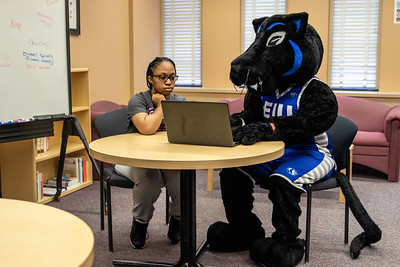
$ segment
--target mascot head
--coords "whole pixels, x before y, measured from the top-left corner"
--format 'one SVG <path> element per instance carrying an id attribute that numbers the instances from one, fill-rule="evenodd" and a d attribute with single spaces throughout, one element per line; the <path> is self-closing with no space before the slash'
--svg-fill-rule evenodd
<path id="1" fill-rule="evenodd" d="M 278 88 L 281 93 L 289 87 L 298 84 L 303 84 L 313 77 L 317 72 L 321 64 L 323 55 L 323 46 L 320 37 L 314 28 L 308 24 L 308 13 L 299 13 L 284 15 L 277 15 L 255 19 L 253 25 L 256 35 L 255 40 L 245 52 L 231 62 L 230 78 L 233 83 L 238 86 L 245 85 L 249 90 L 254 89 L 258 91 L 261 95 L 268 95 L 274 93 Z"/>

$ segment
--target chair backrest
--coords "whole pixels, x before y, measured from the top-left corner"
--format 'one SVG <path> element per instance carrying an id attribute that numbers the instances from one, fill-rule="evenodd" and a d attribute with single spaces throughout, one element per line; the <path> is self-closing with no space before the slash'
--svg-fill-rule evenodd
<path id="1" fill-rule="evenodd" d="M 114 102 L 106 100 L 100 100 L 91 104 L 91 111 L 95 111 L 106 112 L 118 109 L 122 108 L 120 107 L 122 106 Z"/>
<path id="2" fill-rule="evenodd" d="M 346 168 L 346 160 L 347 152 L 357 132 L 358 128 L 357 124 L 348 118 L 341 115 L 338 115 L 335 122 L 327 132 L 331 141 L 332 147 L 332 153 L 335 159 L 339 171 L 340 170 Z"/>
<path id="3" fill-rule="evenodd" d="M 95 127 L 97 131 L 100 138 L 101 138 L 114 135 L 123 134 L 126 132 L 128 120 L 127 113 L 127 111 L 124 107 L 123 109 L 119 109 L 107 112 L 97 117 L 95 121 Z"/>
<path id="4" fill-rule="evenodd" d="M 244 102 L 244 98 L 238 98 L 240 99 L 232 100 L 221 100 L 218 102 L 223 102 L 228 104 L 230 116 L 231 115 L 234 113 L 238 113 L 240 112 L 244 109 L 243 106 Z"/>
<path id="5" fill-rule="evenodd" d="M 378 102 L 360 98 L 355 97 L 343 96 L 337 96 L 338 106 L 338 113 L 356 122 L 360 131 L 377 132 L 384 132 L 385 122 L 386 117 L 391 107 L 384 104 Z"/>

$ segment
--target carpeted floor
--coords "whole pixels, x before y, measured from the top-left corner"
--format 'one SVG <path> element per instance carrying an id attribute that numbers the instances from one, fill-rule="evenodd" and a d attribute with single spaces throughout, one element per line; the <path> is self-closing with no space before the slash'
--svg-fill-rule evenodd
<path id="1" fill-rule="evenodd" d="M 353 186 L 362 202 L 371 216 L 383 231 L 383 236 L 381 241 L 363 249 L 359 258 L 355 260 L 350 259 L 349 246 L 343 243 L 344 215 L 344 206 L 338 202 L 338 188 L 314 193 L 312 211 L 311 246 L 310 259 L 309 263 L 300 262 L 300 266 L 400 266 L 400 232 L 396 230 L 400 223 L 400 183 L 389 183 L 383 174 L 361 166 L 355 166 L 353 176 Z M 131 189 L 112 188 L 113 204 L 114 253 L 108 252 L 107 222 L 104 230 L 100 231 L 99 202 L 99 182 L 95 181 L 93 185 L 63 198 L 58 203 L 54 202 L 47 204 L 70 212 L 85 221 L 92 229 L 95 239 L 94 251 L 95 255 L 94 267 L 112 266 L 112 258 L 168 262 L 176 262 L 179 257 L 179 245 L 171 245 L 166 236 L 168 227 L 165 223 L 165 194 L 164 191 L 156 204 L 156 211 L 148 229 L 149 235 L 144 249 L 136 250 L 130 246 L 129 237 L 131 222 L 131 208 L 132 204 Z M 223 206 L 220 195 L 218 172 L 214 174 L 214 189 L 211 193 L 206 191 L 206 170 L 198 170 L 197 175 L 197 242 L 198 246 L 205 239 L 208 226 L 218 220 L 226 221 Z M 199 258 L 199 262 L 204 266 L 256 266 L 248 256 L 248 252 L 228 253 L 217 253 L 206 250 Z M 273 232 L 271 221 L 272 206 L 265 190 L 257 188 L 254 194 L 255 199 L 254 211 L 261 219 L 267 235 Z M 350 219 L 350 240 L 363 231 L 351 214 Z M 303 195 L 301 203 L 303 213 L 300 219 L 300 228 L 305 230 L 305 213 L 306 199 Z M 304 237 L 304 231 L 300 237 Z"/>

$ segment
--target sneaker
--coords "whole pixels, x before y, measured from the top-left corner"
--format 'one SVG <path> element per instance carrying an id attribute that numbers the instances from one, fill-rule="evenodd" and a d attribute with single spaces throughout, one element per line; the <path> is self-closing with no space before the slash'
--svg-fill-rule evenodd
<path id="1" fill-rule="evenodd" d="M 144 247 L 146 239 L 147 234 L 147 230 L 148 224 L 146 224 L 140 223 L 134 220 L 132 224 L 130 236 L 130 240 L 132 247 L 136 249 L 140 249 Z"/>
<path id="2" fill-rule="evenodd" d="M 169 239 L 172 244 L 177 244 L 181 239 L 180 223 L 180 219 L 174 218 L 176 217 L 171 216 L 170 218 L 169 225 L 168 234 L 167 234 Z"/>

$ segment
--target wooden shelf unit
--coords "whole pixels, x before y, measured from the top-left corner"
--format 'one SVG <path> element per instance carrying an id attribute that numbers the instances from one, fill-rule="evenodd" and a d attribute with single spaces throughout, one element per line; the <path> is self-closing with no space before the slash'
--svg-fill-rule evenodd
<path id="1" fill-rule="evenodd" d="M 50 136 L 50 150 L 39 155 L 36 153 L 35 140 L 26 140 L 0 144 L 0 176 L 2 197 L 41 203 L 47 203 L 52 201 L 54 197 L 44 197 L 40 200 L 37 199 L 36 184 L 36 171 L 43 173 L 43 183 L 56 176 L 61 143 L 63 122 L 57 120 L 54 124 L 54 136 Z M 87 142 L 90 143 L 91 134 L 89 94 L 89 72 L 87 68 L 73 68 L 71 71 L 71 92 L 72 114 L 76 116 L 86 137 Z M 85 155 L 88 163 L 87 174 L 88 181 L 62 193 L 61 197 L 67 195 L 92 184 L 92 165 L 82 142 L 78 136 L 70 136 L 68 140 L 66 156 Z"/>

